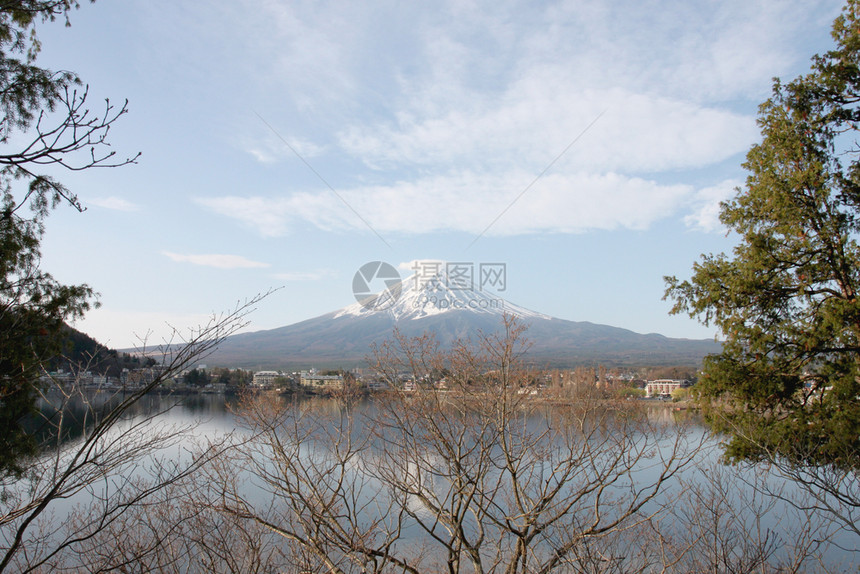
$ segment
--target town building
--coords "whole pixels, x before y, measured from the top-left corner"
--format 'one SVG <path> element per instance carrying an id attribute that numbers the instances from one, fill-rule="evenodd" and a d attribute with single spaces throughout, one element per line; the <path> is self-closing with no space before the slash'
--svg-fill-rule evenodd
<path id="1" fill-rule="evenodd" d="M 275 371 L 258 371 L 253 374 L 252 384 L 256 387 L 267 388 L 273 386 L 276 379 L 284 376 L 281 372 Z"/>
<path id="2" fill-rule="evenodd" d="M 300 382 L 303 387 L 313 390 L 331 391 L 336 390 L 342 390 L 344 387 L 344 377 L 341 375 L 320 375 L 313 371 L 302 371 L 300 375 Z"/>
<path id="3" fill-rule="evenodd" d="M 673 391 L 680 388 L 684 385 L 685 381 L 673 379 L 657 379 L 659 380 L 648 381 L 645 388 L 647 398 L 660 397 L 670 397 Z"/>

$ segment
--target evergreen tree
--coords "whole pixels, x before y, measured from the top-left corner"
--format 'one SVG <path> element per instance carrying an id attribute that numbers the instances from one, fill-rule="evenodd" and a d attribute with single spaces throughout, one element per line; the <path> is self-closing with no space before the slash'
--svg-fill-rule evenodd
<path id="1" fill-rule="evenodd" d="M 36 452 L 36 443 L 21 426 L 21 420 L 33 411 L 38 391 L 37 381 L 43 364 L 58 353 L 63 322 L 80 316 L 94 304 L 94 292 L 86 285 L 64 286 L 40 268 L 40 243 L 44 230 L 44 221 L 51 210 L 62 204 L 83 211 L 78 198 L 52 175 L 58 167 L 73 170 L 115 166 L 133 162 L 135 158 L 117 160 L 107 146 L 106 136 L 112 123 L 126 112 L 126 104 L 118 109 L 107 102 L 101 114 L 93 114 L 86 108 L 87 90 L 72 72 L 52 72 L 35 64 L 40 47 L 35 28 L 37 24 L 63 19 L 68 24 L 69 11 L 79 6 L 75 0 L 0 0 L 0 476 L 22 471 L 21 457 Z"/>
<path id="2" fill-rule="evenodd" d="M 668 276 L 667 296 L 675 300 L 674 313 L 685 312 L 719 328 L 725 338 L 722 354 L 706 358 L 699 386 L 704 397 L 710 399 L 708 415 L 718 428 L 733 435 L 726 454 L 736 459 L 779 455 L 802 463 L 827 464 L 857 468 L 860 463 L 860 258 L 857 239 L 860 228 L 860 149 L 856 141 L 860 111 L 860 21 L 857 2 L 850 0 L 833 26 L 834 50 L 813 58 L 810 72 L 785 85 L 775 80 L 772 97 L 759 107 L 762 141 L 750 149 L 744 166 L 749 173 L 745 186 L 722 206 L 720 218 L 741 239 L 731 255 L 704 256 L 694 267 L 692 278 L 686 282 Z"/>
<path id="3" fill-rule="evenodd" d="M 210 383 L 210 378 L 208 374 L 205 370 L 196 368 L 189 371 L 185 374 L 185 380 L 186 384 L 194 386 L 203 387 Z"/>

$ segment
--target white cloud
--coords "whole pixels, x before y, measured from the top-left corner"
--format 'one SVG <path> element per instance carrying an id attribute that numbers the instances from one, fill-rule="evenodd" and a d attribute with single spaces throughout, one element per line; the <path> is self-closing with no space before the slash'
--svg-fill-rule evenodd
<path id="1" fill-rule="evenodd" d="M 689 228 L 705 232 L 724 232 L 725 228 L 719 219 L 720 209 L 720 203 L 734 196 L 736 188 L 740 186 L 742 182 L 735 180 L 726 180 L 715 186 L 698 190 L 692 200 L 693 212 L 684 217 L 684 222 Z"/>
<path id="2" fill-rule="evenodd" d="M 395 125 L 353 125 L 340 134 L 340 143 L 348 153 L 361 159 L 371 166 L 389 168 L 394 165 L 407 164 L 437 168 L 441 166 L 475 170 L 494 169 L 501 165 L 517 165 L 540 172 L 581 134 L 581 138 L 560 159 L 559 166 L 569 170 L 610 171 L 638 173 L 700 167 L 721 161 L 745 150 L 758 134 L 754 118 L 685 101 L 616 89 L 583 91 L 577 87 L 575 78 L 555 79 L 533 75 L 522 80 L 500 102 L 490 102 L 473 110 L 459 108 L 424 117 L 404 113 Z"/>
<path id="3" fill-rule="evenodd" d="M 398 263 L 397 268 L 410 273 L 414 273 L 416 269 L 429 267 L 442 266 L 445 264 L 445 260 L 433 259 L 416 259 Z"/>
<path id="4" fill-rule="evenodd" d="M 271 264 L 250 260 L 241 256 L 222 254 L 180 254 L 164 251 L 163 254 L 175 262 L 190 263 L 195 265 L 213 267 L 221 269 L 256 268 L 261 268 L 270 267 Z"/>
<path id="5" fill-rule="evenodd" d="M 716 203 L 689 185 L 666 185 L 663 174 L 683 182 L 683 172 L 718 167 L 717 180 L 735 175 L 726 169 L 759 137 L 753 103 L 768 94 L 772 76 L 793 70 L 809 56 L 801 44 L 807 22 L 830 20 L 838 6 L 836 0 L 690 2 L 671 0 L 660 6 L 602 0 L 554 1 L 541 4 L 443 1 L 430 8 L 418 4 L 401 7 L 394 13 L 383 5 L 357 7 L 319 3 L 288 5 L 268 0 L 252 15 L 233 7 L 244 26 L 260 26 L 248 51 L 278 55 L 262 62 L 254 79 L 278 99 L 254 107 L 306 157 L 332 182 L 348 205 L 330 191 L 295 190 L 275 198 L 272 190 L 197 199 L 210 210 L 239 221 L 265 237 L 283 236 L 305 221 L 324 230 L 367 230 L 355 211 L 378 232 L 418 234 L 449 230 L 506 235 L 546 232 L 575 233 L 596 229 L 642 229 L 691 205 L 695 211 L 684 220 L 697 229 L 714 229 Z M 293 154 L 264 124 L 256 121 L 242 148 L 265 164 Z M 557 159 L 545 177 L 504 215 L 494 221 L 529 182 Z"/>
<path id="6" fill-rule="evenodd" d="M 333 208 L 330 199 L 324 194 L 317 195 L 305 193 L 299 193 L 287 198 L 273 198 L 230 196 L 211 198 L 195 198 L 196 202 L 219 214 L 238 220 L 264 237 L 278 237 L 288 233 L 294 220 L 308 219 L 313 221 Z"/>
<path id="7" fill-rule="evenodd" d="M 217 7 L 204 15 L 180 8 L 166 20 L 174 22 L 168 33 L 187 25 L 219 49 L 213 59 L 210 43 L 187 42 L 182 60 L 205 63 L 254 95 L 256 109 L 291 141 L 312 125 L 328 135 L 342 125 L 354 125 L 358 116 L 369 123 L 357 126 L 362 135 L 372 130 L 374 121 L 410 118 L 419 126 L 458 111 L 469 117 L 477 109 L 512 110 L 529 95 L 548 102 L 580 99 L 578 93 L 615 91 L 671 101 L 691 101 L 705 107 L 766 97 L 773 75 L 783 75 L 810 56 L 804 45 L 812 26 L 831 21 L 841 3 L 837 0 L 728 0 L 721 2 L 670 0 L 659 4 L 609 0 L 552 1 L 539 3 L 444 0 L 428 5 L 417 3 L 393 7 L 388 3 L 287 3 L 264 0 L 249 10 L 244 2 L 214 2 Z M 262 161 L 272 161 L 278 150 L 262 142 L 245 147 Z M 244 133 L 264 134 L 265 128 L 243 116 Z M 550 106 L 565 127 L 571 106 Z M 224 38 L 244 38 L 242 43 L 224 42 Z"/>
<path id="8" fill-rule="evenodd" d="M 138 211 L 142 208 L 137 204 L 133 203 L 121 198 L 110 196 L 112 197 L 93 198 L 89 199 L 84 203 L 106 209 L 119 211 L 132 212 Z"/>
<path id="9" fill-rule="evenodd" d="M 244 149 L 260 163 L 269 164 L 275 163 L 288 158 L 293 158 L 297 155 L 304 159 L 312 158 L 320 155 L 325 151 L 323 147 L 309 141 L 293 138 L 289 138 L 286 143 L 277 135 L 272 132 L 265 123 L 259 124 L 269 132 L 264 138 L 253 141 L 249 139 L 244 145 Z M 276 130 L 277 126 L 271 126 Z"/>
<path id="10" fill-rule="evenodd" d="M 284 4 L 274 0 L 256 3 L 253 15 L 239 2 L 234 20 L 246 26 L 239 33 L 257 53 L 269 55 L 256 66 L 269 82 L 280 82 L 285 97 L 307 109 L 334 103 L 353 111 L 366 99 L 385 97 L 394 105 L 406 98 L 419 99 L 428 105 L 444 105 L 468 89 L 481 89 L 503 83 L 541 65 L 562 62 L 582 88 L 617 86 L 640 89 L 644 85 L 658 86 L 661 93 L 720 100 L 757 96 L 768 89 L 771 76 L 781 74 L 798 56 L 809 57 L 797 41 L 810 22 L 831 22 L 841 2 L 834 0 L 729 0 L 722 2 L 671 0 L 659 4 L 606 0 L 553 1 L 540 3 L 479 1 L 466 3 L 456 0 L 398 5 L 396 10 L 387 4 L 298 3 Z"/>
<path id="11" fill-rule="evenodd" d="M 487 229 L 488 235 L 515 235 L 544 232 L 576 233 L 596 229 L 646 229 L 655 221 L 673 212 L 682 206 L 692 191 L 692 187 L 680 185 L 661 185 L 651 181 L 612 173 L 596 174 L 549 175 L 539 179 L 528 191 L 522 192 L 534 179 L 535 175 L 521 171 L 493 175 L 464 173 L 432 177 L 380 186 L 368 186 L 340 192 L 341 196 L 379 233 L 417 234 L 451 230 L 477 234 Z M 323 230 L 367 230 L 365 224 L 333 194 L 324 192 L 319 194 L 299 193 L 283 198 L 235 197 L 212 198 L 198 201 L 219 213 L 254 227 L 263 236 L 281 236 L 299 221 L 306 221 Z"/>
<path id="12" fill-rule="evenodd" d="M 300 281 L 315 281 L 333 277 L 337 274 L 334 270 L 326 269 L 318 270 L 306 272 L 289 272 L 277 273 L 273 275 L 276 279 L 289 282 Z"/>

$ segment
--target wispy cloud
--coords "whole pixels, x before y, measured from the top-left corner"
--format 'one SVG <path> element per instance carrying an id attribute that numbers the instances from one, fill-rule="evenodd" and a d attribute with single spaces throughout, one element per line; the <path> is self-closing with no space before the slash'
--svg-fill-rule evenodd
<path id="1" fill-rule="evenodd" d="M 829 23 L 835 15 L 840 2 L 819 0 L 693 2 L 669 0 L 655 10 L 652 4 L 598 0 L 535 3 L 509 2 L 500 5 L 483 2 L 440 1 L 429 5 L 417 3 L 391 10 L 387 4 L 284 4 L 271 0 L 262 2 L 252 16 L 238 4 L 236 19 L 247 27 L 245 33 L 259 52 L 276 55 L 258 63 L 267 82 L 279 82 L 285 97 L 307 109 L 342 108 L 345 117 L 383 97 L 391 107 L 408 100 L 427 109 L 445 107 L 461 110 L 462 97 L 512 82 L 517 78 L 560 62 L 571 77 L 578 79 L 578 90 L 610 85 L 639 90 L 644 86 L 658 86 L 662 93 L 700 100 L 729 100 L 763 95 L 773 75 L 782 73 L 803 50 L 797 43 L 798 33 L 813 19 Z M 553 92 L 560 85 L 550 83 L 545 87 Z"/>
<path id="2" fill-rule="evenodd" d="M 267 32 L 254 35 L 256 50 L 279 55 L 262 63 L 266 88 L 302 111 L 301 118 L 275 105 L 255 107 L 290 141 L 289 147 L 260 126 L 242 125 L 242 132 L 255 134 L 244 148 L 261 162 L 279 161 L 294 145 L 297 155 L 319 158 L 310 164 L 336 186 L 337 199 L 320 186 L 242 194 L 197 199 L 209 210 L 237 220 L 263 237 L 283 236 L 304 223 L 326 230 L 373 228 L 373 232 L 417 234 L 451 230 L 479 234 L 570 141 L 604 110 L 601 120 L 490 230 L 489 234 L 572 233 L 620 228 L 646 229 L 656 221 L 693 209 L 686 223 L 700 231 L 713 228 L 715 203 L 702 198 L 692 185 L 677 185 L 680 173 L 740 163 L 740 155 L 759 137 L 752 102 L 767 96 L 772 77 L 793 67 L 802 49 L 795 40 L 809 18 L 832 19 L 836 0 L 797 0 L 751 3 L 741 0 L 712 3 L 671 0 L 661 11 L 647 5 L 590 0 L 542 3 L 539 7 L 513 2 L 489 11 L 482 4 L 442 0 L 434 9 L 410 5 L 397 14 L 411 25 L 405 34 L 383 7 L 348 7 L 319 4 L 288 6 L 269 0 L 250 19 Z M 376 31 L 383 28 L 391 32 L 382 41 Z"/>
<path id="3" fill-rule="evenodd" d="M 266 164 L 272 164 L 288 158 L 294 158 L 296 153 L 305 158 L 312 158 L 320 155 L 324 152 L 325 148 L 312 142 L 295 138 L 288 138 L 289 146 L 279 139 L 268 132 L 261 139 L 247 141 L 244 146 L 245 150 L 259 162 Z"/>
<path id="4" fill-rule="evenodd" d="M 303 281 L 315 281 L 330 278 L 336 276 L 337 274 L 334 270 L 328 269 L 321 269 L 323 270 L 318 270 L 303 272 L 287 272 L 277 273 L 272 276 L 277 279 L 288 282 Z"/>
<path id="5" fill-rule="evenodd" d="M 655 221 L 681 208 L 693 191 L 693 187 L 681 185 L 660 185 L 653 181 L 610 173 L 602 175 L 580 173 L 571 175 L 547 175 L 534 185 L 526 200 L 519 202 L 494 224 L 487 234 L 500 236 L 547 232 L 576 233 L 600 229 L 646 229 Z M 476 234 L 482 232 L 533 178 L 533 174 L 520 171 L 494 175 L 462 173 L 450 176 L 431 177 L 384 186 L 362 187 L 342 192 L 343 196 L 380 232 L 417 234 L 451 230 Z M 364 225 L 335 198 L 325 194 L 298 193 L 284 198 L 240 197 L 235 196 L 198 200 L 204 205 L 222 215 L 236 219 L 265 236 L 283 236 L 300 221 L 306 221 L 323 230 L 348 231 L 365 229 Z"/>
<path id="6" fill-rule="evenodd" d="M 142 207 L 136 204 L 122 198 L 111 196 L 112 197 L 92 198 L 88 199 L 85 203 L 91 205 L 111 210 L 130 212 L 139 211 Z"/>
<path id="7" fill-rule="evenodd" d="M 495 170 L 504 165 L 515 165 L 539 171 L 597 116 L 606 111 L 598 124 L 584 136 L 581 143 L 562 159 L 558 167 L 563 170 L 616 171 L 628 173 L 652 173 L 672 169 L 700 167 L 721 161 L 746 149 L 758 133 L 753 117 L 680 100 L 616 89 L 583 91 L 573 78 L 545 78 L 532 75 L 516 84 L 501 102 L 489 102 L 474 109 L 447 109 L 442 113 L 423 116 L 408 113 L 395 124 L 353 125 L 340 134 L 340 145 L 351 155 L 378 169 L 388 169 L 403 164 L 449 169 Z M 541 88 L 553 84 L 552 91 Z"/>
<path id="8" fill-rule="evenodd" d="M 194 201 L 216 213 L 239 221 L 263 237 L 275 237 L 282 236 L 289 232 L 293 220 L 308 215 L 315 211 L 312 198 L 302 194 L 293 198 L 274 198 L 230 196 L 208 198 L 202 197 L 195 198 Z M 302 205 L 309 210 L 305 214 L 296 212 L 293 208 Z M 320 210 L 328 204 L 324 197 L 320 197 L 318 202 Z"/>
<path id="9" fill-rule="evenodd" d="M 737 180 L 726 180 L 715 186 L 702 189 L 696 192 L 691 201 L 693 211 L 684 217 L 684 222 L 689 228 L 707 233 L 722 232 L 725 228 L 719 219 L 721 202 L 728 200 L 734 195 L 735 189 L 743 183 Z"/>
<path id="10" fill-rule="evenodd" d="M 272 266 L 267 263 L 250 260 L 241 256 L 224 254 L 181 254 L 165 251 L 161 253 L 176 262 L 185 263 L 190 263 L 195 265 L 213 267 L 221 269 L 265 268 Z"/>
<path id="11" fill-rule="evenodd" d="M 418 274 L 422 276 L 435 273 L 436 269 L 444 269 L 447 261 L 436 259 L 414 259 L 416 260 L 406 261 L 398 263 L 397 268 L 402 271 L 401 277 L 409 277 L 413 275 Z"/>

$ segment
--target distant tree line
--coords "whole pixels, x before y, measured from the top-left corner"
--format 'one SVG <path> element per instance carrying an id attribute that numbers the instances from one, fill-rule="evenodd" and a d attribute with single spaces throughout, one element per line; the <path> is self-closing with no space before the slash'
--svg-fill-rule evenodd
<path id="1" fill-rule="evenodd" d="M 184 380 L 186 384 L 199 387 L 204 387 L 210 384 L 222 384 L 228 387 L 234 387 L 238 388 L 250 385 L 253 379 L 253 372 L 241 369 L 232 369 L 217 367 L 208 370 L 200 368 L 195 368 L 185 373 Z"/>

